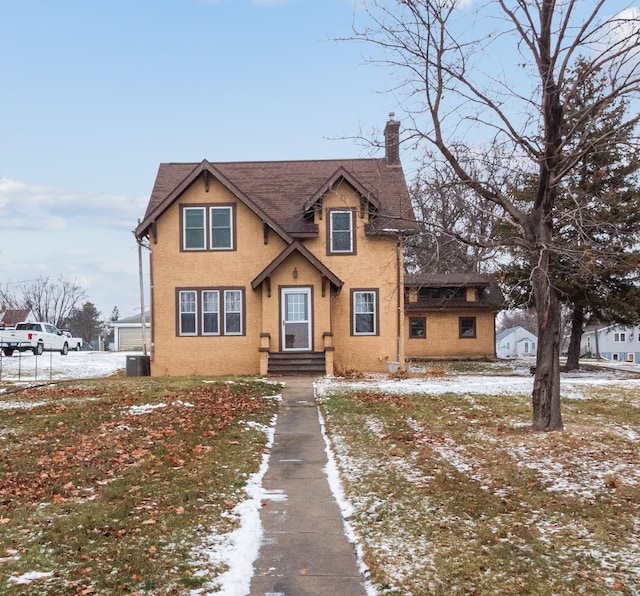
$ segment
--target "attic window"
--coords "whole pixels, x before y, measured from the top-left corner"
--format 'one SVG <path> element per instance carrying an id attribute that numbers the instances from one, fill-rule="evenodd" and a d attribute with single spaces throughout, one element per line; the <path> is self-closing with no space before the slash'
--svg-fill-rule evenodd
<path id="1" fill-rule="evenodd" d="M 354 217 L 352 210 L 329 210 L 328 241 L 328 254 L 351 254 L 355 253 Z"/>

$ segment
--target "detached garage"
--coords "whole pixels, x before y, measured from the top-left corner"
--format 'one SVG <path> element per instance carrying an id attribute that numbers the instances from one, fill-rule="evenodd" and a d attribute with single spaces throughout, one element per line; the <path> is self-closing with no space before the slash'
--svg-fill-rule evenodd
<path id="1" fill-rule="evenodd" d="M 112 325 L 114 332 L 114 345 L 113 349 L 116 351 L 143 351 L 143 341 L 141 319 L 140 315 L 134 315 L 134 316 L 113 322 Z M 150 315 L 148 311 L 145 315 L 145 325 L 147 348 L 149 347 L 151 338 L 150 325 Z"/>

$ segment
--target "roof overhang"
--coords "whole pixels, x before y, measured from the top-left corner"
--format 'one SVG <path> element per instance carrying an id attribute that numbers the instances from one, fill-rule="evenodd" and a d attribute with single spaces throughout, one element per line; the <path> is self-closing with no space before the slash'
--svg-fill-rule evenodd
<path id="1" fill-rule="evenodd" d="M 182 180 L 168 196 L 164 198 L 152 212 L 147 215 L 133 232 L 138 240 L 148 235 L 150 230 L 161 215 L 201 176 L 205 176 L 205 184 L 208 184 L 209 175 L 217 180 L 261 219 L 266 224 L 278 234 L 285 242 L 289 243 L 293 241 L 292 237 L 260 207 L 243 192 L 217 168 L 207 160 L 203 160 Z"/>
<path id="2" fill-rule="evenodd" d="M 251 283 L 253 289 L 258 288 L 267 278 L 271 276 L 284 261 L 295 252 L 299 253 L 302 257 L 306 260 L 325 278 L 329 280 L 332 285 L 338 289 L 342 287 L 344 282 L 339 278 L 304 246 L 296 241 L 289 245 L 254 278 Z"/>
<path id="3" fill-rule="evenodd" d="M 317 190 L 312 196 L 308 198 L 304 204 L 303 209 L 305 212 L 312 208 L 321 198 L 339 182 L 343 180 L 352 186 L 362 199 L 366 200 L 378 210 L 380 207 L 380 202 L 376 195 L 370 191 L 355 178 L 344 166 L 340 166 Z"/>

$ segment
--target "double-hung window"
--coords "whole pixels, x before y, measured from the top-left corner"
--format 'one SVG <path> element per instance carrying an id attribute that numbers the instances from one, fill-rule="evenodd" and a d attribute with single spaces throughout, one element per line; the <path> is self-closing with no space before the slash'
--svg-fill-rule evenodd
<path id="1" fill-rule="evenodd" d="M 215 251 L 235 249 L 235 205 L 209 205 L 207 206 L 182 206 L 182 249 L 186 251 L 199 251 L 208 250 Z"/>
<path id="2" fill-rule="evenodd" d="M 378 335 L 378 295 L 377 290 L 352 290 L 352 331 L 353 335 Z"/>
<path id="3" fill-rule="evenodd" d="M 197 292 L 190 290 L 188 291 L 179 291 L 179 335 L 197 335 Z"/>
<path id="4" fill-rule="evenodd" d="M 329 210 L 329 254 L 351 254 L 355 252 L 353 225 L 353 210 Z"/>
<path id="5" fill-rule="evenodd" d="M 185 289 L 177 291 L 177 335 L 182 336 L 244 335 L 244 289 L 207 288 L 205 289 Z"/>
<path id="6" fill-rule="evenodd" d="M 224 290 L 225 304 L 225 326 L 224 333 L 227 335 L 242 335 L 242 292 L 239 290 Z"/>
<path id="7" fill-rule="evenodd" d="M 186 250 L 204 250 L 206 246 L 205 236 L 206 224 L 206 213 L 205 208 L 199 207 L 185 207 L 183 211 L 183 248 Z"/>
<path id="8" fill-rule="evenodd" d="M 219 296 L 220 292 L 217 290 L 202 290 L 202 335 L 220 335 L 220 309 Z"/>
<path id="9" fill-rule="evenodd" d="M 210 248 L 213 250 L 229 250 L 233 248 L 233 211 L 231 206 L 216 206 L 210 208 L 211 233 Z"/>

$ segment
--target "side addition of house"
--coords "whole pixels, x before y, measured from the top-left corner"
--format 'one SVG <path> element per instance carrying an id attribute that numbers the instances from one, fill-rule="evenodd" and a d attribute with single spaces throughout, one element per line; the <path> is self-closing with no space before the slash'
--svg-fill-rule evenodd
<path id="1" fill-rule="evenodd" d="M 405 323 L 406 347 L 406 357 L 414 359 L 445 358 L 472 359 L 495 359 L 495 315 L 503 307 L 503 297 L 492 275 L 481 274 L 406 274 L 405 279 L 405 299 L 406 319 Z"/>
<path id="2" fill-rule="evenodd" d="M 391 118 L 385 129 L 386 154 L 384 158 L 343 160 L 211 163 L 164 163 L 160 166 L 144 219 L 134 232 L 139 240 L 147 239 L 151 254 L 151 375 L 224 374 L 275 374 L 285 372 L 331 373 L 348 369 L 386 371 L 388 361 L 404 362 L 404 310 L 402 237 L 417 229 L 399 156 L 399 123 Z"/>

